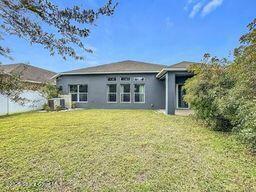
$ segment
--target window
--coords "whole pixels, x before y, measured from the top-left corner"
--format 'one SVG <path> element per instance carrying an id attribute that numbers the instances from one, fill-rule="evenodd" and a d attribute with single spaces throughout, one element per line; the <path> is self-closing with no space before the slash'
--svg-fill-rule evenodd
<path id="1" fill-rule="evenodd" d="M 69 85 L 69 88 L 71 96 L 71 100 L 75 102 L 87 102 L 88 89 L 88 85 Z"/>
<path id="2" fill-rule="evenodd" d="M 59 86 L 58 88 L 58 92 L 61 94 L 63 94 L 62 90 L 63 92 L 63 86 Z"/>
<path id="3" fill-rule="evenodd" d="M 108 77 L 107 80 L 110 81 L 116 81 L 116 77 Z"/>
<path id="4" fill-rule="evenodd" d="M 130 88 L 130 84 L 121 84 L 120 87 L 121 88 L 120 93 L 121 103 L 130 103 L 131 101 L 131 95 Z"/>
<path id="5" fill-rule="evenodd" d="M 120 77 L 121 81 L 130 81 L 130 77 L 121 77 L 121 79 Z"/>
<path id="6" fill-rule="evenodd" d="M 113 102 L 117 102 L 117 85 L 115 84 L 111 84 L 107 85 L 108 87 L 107 98 L 109 103 Z"/>
<path id="7" fill-rule="evenodd" d="M 134 102 L 137 103 L 144 103 L 145 101 L 145 86 L 142 84 L 135 84 L 134 87 Z"/>
<path id="8" fill-rule="evenodd" d="M 134 77 L 134 81 L 144 81 L 146 79 L 143 77 Z"/>

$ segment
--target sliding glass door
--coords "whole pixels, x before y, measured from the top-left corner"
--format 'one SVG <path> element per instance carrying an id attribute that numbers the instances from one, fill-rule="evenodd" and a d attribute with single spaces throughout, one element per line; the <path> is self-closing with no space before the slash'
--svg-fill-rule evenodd
<path id="1" fill-rule="evenodd" d="M 185 94 L 185 90 L 182 89 L 183 85 L 181 84 L 177 84 L 176 88 L 177 102 L 177 108 L 183 109 L 187 109 L 189 108 L 188 103 L 187 104 L 184 100 L 184 97 L 186 93 Z"/>

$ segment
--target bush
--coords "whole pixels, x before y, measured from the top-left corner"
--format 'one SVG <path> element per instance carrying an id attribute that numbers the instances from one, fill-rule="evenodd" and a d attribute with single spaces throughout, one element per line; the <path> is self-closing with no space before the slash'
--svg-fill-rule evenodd
<path id="1" fill-rule="evenodd" d="M 74 109 L 76 108 L 76 103 L 74 102 L 71 103 L 71 108 Z"/>
<path id="2" fill-rule="evenodd" d="M 45 103 L 43 106 L 43 110 L 47 111 L 47 112 L 51 111 L 50 107 Z"/>
<path id="3" fill-rule="evenodd" d="M 58 97 L 60 91 L 59 90 L 56 86 L 48 83 L 49 84 L 45 84 L 42 88 L 41 90 L 42 94 L 46 97 L 44 98 L 51 99 L 57 97 Z"/>
<path id="4" fill-rule="evenodd" d="M 220 61 L 216 58 L 212 58 L 211 59 L 209 55 L 205 55 L 205 62 L 200 65 L 191 66 L 189 70 L 195 74 L 195 76 L 188 80 L 186 82 L 184 87 L 187 93 L 185 97 L 186 102 L 190 103 L 191 108 L 194 110 L 197 117 L 204 120 L 207 124 L 215 130 L 220 131 L 230 131 L 232 128 L 230 120 L 226 116 L 225 109 L 220 108 L 221 100 L 227 95 L 229 90 L 233 84 L 232 79 L 228 75 L 228 68 L 226 60 Z"/>
<path id="5" fill-rule="evenodd" d="M 185 87 L 187 94 L 184 99 L 188 102 L 198 118 L 203 120 L 215 130 L 222 131 L 230 131 L 232 130 L 238 134 L 242 141 L 248 144 L 255 153 L 256 151 L 256 48 L 255 44 L 256 40 L 256 19 L 248 25 L 249 33 L 241 37 L 240 40 L 241 46 L 234 51 L 234 62 L 228 64 L 226 60 L 219 60 L 215 58 L 211 58 L 209 54 L 206 54 L 204 64 L 193 66 L 189 70 L 196 75 L 190 79 L 185 83 Z"/>
<path id="6" fill-rule="evenodd" d="M 254 152 L 256 152 L 256 105 L 255 101 L 249 101 L 244 104 L 245 105 L 240 106 L 238 110 L 239 110 L 240 113 L 238 114 L 240 121 L 235 128 L 237 128 L 234 130 L 237 130 L 239 136 L 243 142 L 249 144 L 249 145 Z"/>
<path id="7" fill-rule="evenodd" d="M 55 109 L 57 112 L 62 110 L 62 107 L 60 106 L 55 106 Z"/>

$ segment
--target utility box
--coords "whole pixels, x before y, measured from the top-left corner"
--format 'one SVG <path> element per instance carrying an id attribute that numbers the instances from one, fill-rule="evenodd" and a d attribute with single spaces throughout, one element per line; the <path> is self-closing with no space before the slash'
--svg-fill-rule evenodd
<path id="1" fill-rule="evenodd" d="M 65 100 L 65 108 L 71 109 L 72 107 L 71 95 L 70 94 L 68 95 L 60 95 L 60 99 L 61 98 Z"/>
<path id="2" fill-rule="evenodd" d="M 63 109 L 67 108 L 65 106 L 65 99 L 61 98 L 51 98 L 53 99 L 49 99 L 48 102 L 48 106 L 49 106 L 51 110 L 56 110 L 57 107 L 61 107 L 59 108 Z"/>

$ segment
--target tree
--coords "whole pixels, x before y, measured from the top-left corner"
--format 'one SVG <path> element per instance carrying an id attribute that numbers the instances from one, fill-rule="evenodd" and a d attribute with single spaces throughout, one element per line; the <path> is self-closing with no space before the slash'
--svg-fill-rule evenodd
<path id="1" fill-rule="evenodd" d="M 22 98 L 21 99 L 20 94 L 24 88 L 25 87 L 23 83 L 20 79 L 19 76 L 15 75 L 7 74 L 0 70 L 0 94 L 4 95 L 17 102 L 23 102 L 24 100 L 24 98 Z"/>
<path id="2" fill-rule="evenodd" d="M 82 41 L 82 39 L 88 37 L 90 33 L 90 29 L 95 23 L 100 16 L 110 16 L 114 13 L 117 3 L 114 3 L 110 0 L 102 7 L 96 10 L 90 9 L 83 9 L 78 6 L 74 6 L 71 8 L 64 8 L 63 10 L 49 0 L 0 0 L 0 42 L 4 40 L 5 35 L 14 35 L 27 40 L 32 44 L 37 44 L 41 45 L 50 52 L 50 56 L 56 53 L 62 56 L 63 60 L 69 57 L 79 60 L 84 59 L 84 57 L 76 53 L 75 49 L 79 48 L 91 54 L 92 50 L 86 47 Z M 7 96 L 16 101 L 22 100 L 19 95 L 23 90 L 28 88 L 25 83 L 19 79 L 20 74 L 5 74 L 0 65 L 0 93 Z M 5 47 L 0 44 L 0 56 L 9 57 L 10 59 L 10 47 Z"/>
<path id="3" fill-rule="evenodd" d="M 69 56 L 76 59 L 83 59 L 83 56 L 79 56 L 75 50 L 75 46 L 87 52 L 92 52 L 91 48 L 86 48 L 84 44 L 81 40 L 81 38 L 85 38 L 89 36 L 90 32 L 89 26 L 94 24 L 101 14 L 102 15 L 109 16 L 113 14 L 118 3 L 113 4 L 111 0 L 110 0 L 102 7 L 97 10 L 89 9 L 83 9 L 78 6 L 74 6 L 70 8 L 61 9 L 49 0 L 0 0 L 0 40 L 4 40 L 4 34 L 13 35 L 26 39 L 32 44 L 41 44 L 46 50 L 47 48 L 52 56 L 57 53 L 65 59 Z M 0 55 L 7 57 L 9 57 L 10 49 L 0 45 Z"/>
<path id="4" fill-rule="evenodd" d="M 233 116 L 232 121 L 235 126 L 235 130 L 238 131 L 240 138 L 242 138 L 244 142 L 248 143 L 256 153 L 256 18 L 247 26 L 249 31 L 249 32 L 241 37 L 240 40 L 241 46 L 234 50 L 235 60 L 231 67 L 231 74 L 235 80 L 235 84 L 233 89 L 230 92 L 228 99 L 227 98 L 228 103 L 235 103 L 236 112 Z"/>
<path id="5" fill-rule="evenodd" d="M 248 26 L 248 33 L 244 35 L 240 38 L 240 46 L 234 50 L 234 60 L 230 63 L 224 62 L 225 66 L 220 60 L 213 58 L 208 62 L 204 62 L 200 65 L 193 66 L 189 69 L 196 75 L 185 83 L 186 94 L 185 99 L 191 106 L 197 116 L 211 126 L 216 130 L 227 131 L 232 131 L 238 134 L 241 139 L 250 146 L 253 151 L 256 152 L 256 18 Z M 210 58 L 208 54 L 206 58 Z"/>
<path id="6" fill-rule="evenodd" d="M 55 97 L 58 97 L 58 95 L 60 91 L 56 86 L 57 85 L 53 85 L 49 83 L 47 83 L 42 87 L 41 91 L 44 97 L 48 99 L 51 99 Z"/>
<path id="7" fill-rule="evenodd" d="M 228 69 L 229 71 L 229 62 L 225 59 L 220 60 L 215 57 L 211 57 L 209 54 L 205 54 L 204 58 L 202 63 L 198 65 L 193 65 L 188 69 L 196 75 L 188 80 L 187 80 L 184 87 L 187 93 L 184 99 L 188 102 L 193 110 L 194 110 L 197 117 L 203 120 L 211 127 L 215 130 L 222 131 L 230 131 L 232 128 L 230 121 L 226 116 L 226 108 L 220 108 L 221 101 L 225 98 L 229 91 L 233 86 L 233 80 L 229 76 Z"/>

